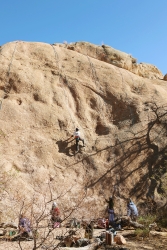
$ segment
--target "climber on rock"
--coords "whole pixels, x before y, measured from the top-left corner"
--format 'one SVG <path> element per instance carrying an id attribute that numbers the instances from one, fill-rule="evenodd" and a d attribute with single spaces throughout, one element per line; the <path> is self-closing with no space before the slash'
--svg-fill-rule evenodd
<path id="1" fill-rule="evenodd" d="M 79 141 L 82 141 L 83 143 L 83 148 L 85 146 L 84 143 L 84 138 L 83 140 L 80 136 L 80 132 L 78 128 L 76 128 L 72 136 L 70 137 L 73 137 L 73 135 L 76 141 L 76 152 L 80 151 L 79 150 Z"/>

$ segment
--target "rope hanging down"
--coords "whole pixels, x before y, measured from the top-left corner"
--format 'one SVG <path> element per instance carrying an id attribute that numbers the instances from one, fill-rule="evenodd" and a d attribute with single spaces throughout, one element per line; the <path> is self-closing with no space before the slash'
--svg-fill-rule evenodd
<path id="1" fill-rule="evenodd" d="M 93 64 L 90 59 L 88 55 L 87 57 L 91 68 L 92 74 L 93 79 L 96 85 L 97 86 L 98 86 L 100 91 L 101 91 L 100 86 L 99 80 L 97 76 L 96 71 Z M 134 124 L 134 115 L 129 102 L 127 99 L 127 93 L 126 96 L 126 101 L 129 105 L 128 106 L 131 119 L 132 123 L 131 125 L 133 126 Z M 54 51 L 55 56 L 59 71 L 61 72 L 61 70 L 59 64 L 59 57 L 57 52 L 55 48 L 55 46 L 51 45 Z M 122 85 L 124 88 L 124 79 L 120 69 L 118 67 L 118 71 L 121 77 L 122 81 Z M 95 146 L 96 144 L 96 142 L 99 140 L 108 140 L 108 136 L 107 139 L 105 138 L 97 138 L 94 140 L 93 141 L 95 141 Z M 119 140 L 117 135 L 117 140 L 119 143 L 123 151 L 122 143 L 125 141 L 121 142 L 120 138 Z M 102 109 L 102 105 L 100 109 L 99 111 L 98 109 L 99 116 L 101 116 L 104 114 L 102 113 L 101 115 Z M 64 95 L 68 101 L 68 98 L 64 88 L 63 89 Z M 71 113 L 69 112 L 70 117 L 72 122 L 73 122 L 74 128 L 75 128 L 74 122 L 71 116 Z M 67 81 L 65 83 L 69 88 L 69 85 Z M 67 102 L 66 103 L 66 104 L 69 109 L 69 106 Z M 100 102 L 102 101 L 100 97 Z M 104 132 L 106 130 L 105 128 Z M 105 104 L 101 104 L 103 105 Z M 92 141 L 92 139 L 90 140 Z M 133 79 L 132 80 L 133 82 Z"/>
<path id="2" fill-rule="evenodd" d="M 52 45 L 51 45 L 54 51 L 55 56 L 57 65 L 58 65 L 58 68 L 59 72 L 61 72 L 62 71 L 59 65 L 59 57 L 57 52 L 54 46 Z M 63 86 L 64 97 L 65 95 L 66 101 L 66 105 L 69 110 L 69 104 L 68 97 L 64 88 Z M 73 124 L 74 130 L 76 126 L 75 127 L 75 123 L 71 115 L 70 109 L 69 112 L 70 118 Z M 67 84 L 67 85 L 69 89 L 69 85 L 66 79 L 65 83 Z M 59 81 L 60 83 L 60 78 L 61 74 L 59 73 Z"/>
<path id="3" fill-rule="evenodd" d="M 128 103 L 128 107 L 130 112 L 130 118 L 132 122 L 131 126 L 132 125 L 134 124 L 134 119 L 132 109 L 129 101 L 127 97 L 127 92 L 126 94 L 126 102 Z M 120 69 L 119 68 L 118 66 L 119 75 L 120 73 L 122 80 L 122 88 L 124 93 L 124 89 L 126 85 L 124 83 L 124 79 Z"/>
<path id="4" fill-rule="evenodd" d="M 100 93 L 101 91 L 101 86 L 99 82 L 99 80 L 97 76 L 95 68 L 89 57 L 90 56 L 87 56 L 88 60 L 89 61 L 92 72 L 93 79 L 96 85 L 96 87 L 98 86 Z M 100 103 L 100 107 L 98 111 L 100 118 L 101 116 L 104 121 L 103 113 L 105 113 L 101 111 L 103 111 L 102 109 L 104 105 L 104 101 L 101 100 L 100 95 L 99 97 Z"/>
<path id="5" fill-rule="evenodd" d="M 117 189 L 119 198 L 119 216 L 122 216 L 122 207 L 120 193 L 120 189 L 119 184 L 118 175 L 116 175 L 116 180 L 117 184 L 115 185 L 115 189 Z"/>
<path id="6" fill-rule="evenodd" d="M 14 56 L 16 49 L 16 48 L 18 41 L 16 41 L 15 44 L 11 59 L 8 69 L 7 73 L 6 74 L 8 78 L 8 82 L 7 80 L 4 86 L 4 93 L 2 97 L 1 96 L 0 105 L 0 111 L 2 107 L 2 103 L 8 93 L 9 93 L 12 86 L 11 85 L 9 89 L 7 89 L 7 85 L 11 83 L 9 83 L 9 78 L 12 64 Z M 2 49 L 1 50 L 2 52 Z"/>
<path id="7" fill-rule="evenodd" d="M 101 86 L 99 82 L 99 80 L 97 76 L 95 68 L 89 56 L 87 56 L 91 69 L 92 73 L 92 77 L 95 83 L 96 87 L 98 87 L 98 89 L 101 93 Z M 105 120 L 104 117 L 103 107 L 104 105 L 104 100 L 102 100 L 102 96 L 100 99 L 100 95 L 98 95 L 100 106 L 98 110 L 99 116 L 100 119 L 104 121 Z M 97 141 L 101 139 L 98 138 L 98 135 L 97 138 L 93 141 L 95 141 L 94 146 L 91 148 L 95 148 Z M 107 129 L 103 130 L 105 131 L 109 130 Z"/>

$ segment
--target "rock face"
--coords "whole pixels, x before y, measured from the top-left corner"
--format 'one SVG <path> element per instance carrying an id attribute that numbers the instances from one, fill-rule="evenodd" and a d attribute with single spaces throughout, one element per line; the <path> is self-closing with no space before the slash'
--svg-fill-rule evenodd
<path id="1" fill-rule="evenodd" d="M 117 50 L 109 46 L 105 45 L 99 46 L 92 44 L 84 42 L 78 42 L 68 45 L 64 45 L 60 44 L 59 46 L 61 46 L 66 47 L 66 48 L 80 53 L 93 58 L 103 61 L 116 66 L 122 68 L 126 69 L 136 74 L 145 78 L 154 79 L 163 79 L 163 76 L 161 72 L 154 65 L 143 63 L 137 64 L 137 60 L 130 55 L 126 53 Z M 54 44 L 57 45 L 59 44 Z"/>
<path id="2" fill-rule="evenodd" d="M 125 53 L 117 51 L 107 46 L 101 47 L 86 43 L 78 43 L 67 45 L 56 44 L 32 43 L 19 41 L 6 44 L 1 47 L 0 56 L 0 95 L 1 99 L 0 122 L 0 140 L 1 170 L 0 179 L 2 188 L 0 193 L 1 221 L 7 215 L 15 220 L 22 206 L 27 206 L 33 203 L 38 208 L 42 202 L 47 202 L 49 210 L 50 202 L 56 200 L 65 217 L 68 208 L 79 207 L 73 216 L 84 216 L 90 218 L 96 218 L 105 214 L 106 205 L 104 197 L 108 198 L 114 192 L 116 196 L 115 211 L 119 214 L 126 214 L 126 198 L 130 196 L 138 201 L 155 192 L 158 198 L 157 188 L 159 181 L 165 170 L 158 172 L 159 167 L 163 167 L 162 152 L 165 152 L 166 143 L 165 114 L 158 120 L 157 113 L 162 114 L 164 109 L 158 110 L 166 103 L 167 89 L 166 82 L 157 78 L 164 78 L 156 67 L 143 64 L 137 65 L 135 59 Z M 85 140 L 86 148 L 80 147 L 79 152 L 75 155 L 75 141 L 70 137 L 77 126 L 80 130 L 82 136 Z M 152 178 L 156 172 L 156 179 Z M 155 121 L 152 125 L 151 121 Z"/>
<path id="3" fill-rule="evenodd" d="M 165 81 L 167 81 L 167 74 L 166 74 L 163 79 Z"/>

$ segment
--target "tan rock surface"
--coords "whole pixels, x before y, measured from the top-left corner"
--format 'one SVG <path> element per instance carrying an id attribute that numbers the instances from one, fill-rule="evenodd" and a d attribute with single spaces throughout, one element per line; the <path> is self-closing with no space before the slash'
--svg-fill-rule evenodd
<path id="1" fill-rule="evenodd" d="M 65 45 L 53 45 L 42 43 L 34 43 L 18 41 L 6 44 L 1 47 L 0 56 L 0 95 L 1 99 L 0 122 L 1 187 L 1 221 L 9 217 L 15 221 L 23 203 L 28 204 L 33 203 L 39 206 L 40 202 L 48 202 L 48 212 L 50 208 L 49 200 L 56 199 L 62 211 L 62 217 L 70 207 L 80 206 L 74 215 L 92 218 L 104 215 L 106 207 L 105 199 L 115 190 L 118 200 L 115 204 L 117 213 L 126 214 L 126 205 L 125 198 L 130 195 L 134 198 L 145 196 L 152 183 L 149 173 L 150 156 L 155 154 L 143 135 L 149 119 L 154 118 L 153 112 L 145 103 L 154 100 L 158 106 L 166 103 L 167 89 L 166 82 L 162 80 L 144 78 L 124 69 L 105 62 L 94 56 L 94 50 L 90 47 L 88 57 L 77 47 L 73 50 Z M 80 147 L 79 152 L 75 155 L 75 142 L 68 139 L 76 127 L 80 127 L 81 135 L 85 138 L 86 148 Z M 161 134 L 160 140 L 155 139 L 159 148 L 163 148 L 166 143 L 165 132 L 157 125 L 152 136 Z M 125 68 L 130 70 L 134 59 L 128 56 L 127 64 Z M 120 55 L 126 54 L 120 51 Z"/>
<path id="2" fill-rule="evenodd" d="M 124 52 L 122 52 L 111 47 L 106 45 L 99 46 L 86 42 L 78 42 L 74 43 L 61 45 L 63 44 L 56 44 L 62 47 L 63 46 L 66 48 L 70 49 L 85 55 L 108 63 L 116 66 L 122 68 L 126 69 L 136 74 L 145 78 L 154 79 L 163 79 L 163 76 L 159 69 L 153 65 L 145 63 L 143 63 L 137 64 L 137 60 L 131 56 L 131 55 Z"/>
<path id="3" fill-rule="evenodd" d="M 114 242 L 115 240 L 116 244 L 121 245 L 125 245 L 126 243 L 126 242 L 125 238 L 121 235 L 117 234 L 119 235 L 116 235 L 114 238 Z"/>
<path id="4" fill-rule="evenodd" d="M 163 79 L 165 81 L 167 81 L 167 75 L 166 73 Z"/>

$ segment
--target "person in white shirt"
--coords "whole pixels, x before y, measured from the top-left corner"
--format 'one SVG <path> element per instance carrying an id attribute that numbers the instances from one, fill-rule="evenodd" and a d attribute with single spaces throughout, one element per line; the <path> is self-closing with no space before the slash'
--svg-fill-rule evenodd
<path id="1" fill-rule="evenodd" d="M 83 143 L 83 148 L 85 146 L 84 143 L 84 138 L 83 140 L 80 136 L 80 132 L 78 128 L 76 128 L 76 129 L 71 137 L 75 136 L 74 137 L 76 141 L 76 150 L 78 153 L 79 149 L 79 141 L 82 141 Z"/>

